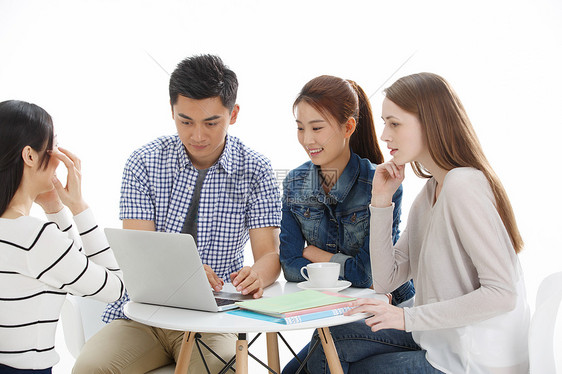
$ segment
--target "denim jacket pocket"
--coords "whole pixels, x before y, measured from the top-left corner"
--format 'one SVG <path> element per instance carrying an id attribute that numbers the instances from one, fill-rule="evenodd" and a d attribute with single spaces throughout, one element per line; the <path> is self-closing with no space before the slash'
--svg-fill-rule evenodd
<path id="1" fill-rule="evenodd" d="M 368 210 L 363 209 L 343 215 L 341 221 L 343 225 L 344 235 L 344 246 L 351 256 L 356 254 L 362 246 L 366 237 L 369 235 L 369 214 Z"/>
<path id="2" fill-rule="evenodd" d="M 291 211 L 294 215 L 299 223 L 302 233 L 304 237 L 307 242 L 315 242 L 318 238 L 319 227 L 324 213 L 323 209 L 319 207 L 309 206 L 292 206 Z"/>

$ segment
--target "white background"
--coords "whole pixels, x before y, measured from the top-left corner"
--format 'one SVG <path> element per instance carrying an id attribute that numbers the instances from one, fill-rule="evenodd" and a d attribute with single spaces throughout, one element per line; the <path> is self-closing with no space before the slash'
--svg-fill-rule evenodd
<path id="1" fill-rule="evenodd" d="M 158 136 L 175 132 L 168 100 L 168 74 L 182 58 L 199 53 L 216 53 L 237 73 L 240 84 L 238 99 L 241 109 L 238 121 L 229 131 L 269 157 L 280 174 L 307 160 L 296 139 L 296 128 L 290 106 L 305 81 L 326 73 L 355 80 L 370 94 L 380 134 L 380 90 L 401 76 L 425 70 L 439 74 L 448 79 L 461 97 L 490 161 L 504 184 L 512 202 L 527 247 L 520 257 L 525 272 L 529 302 L 532 308 L 538 283 L 548 274 L 562 270 L 562 246 L 559 241 L 561 205 L 560 148 L 562 65 L 562 2 L 553 0 L 465 1 L 239 1 L 50 1 L 0 0 L 0 100 L 19 99 L 36 103 L 52 114 L 61 145 L 76 152 L 83 161 L 83 190 L 102 227 L 119 227 L 118 206 L 121 171 L 130 152 Z M 403 220 L 405 225 L 408 208 L 422 184 L 410 171 L 404 183 Z M 72 362 L 60 341 L 56 341 L 63 359 L 54 372 L 66 373 Z"/>

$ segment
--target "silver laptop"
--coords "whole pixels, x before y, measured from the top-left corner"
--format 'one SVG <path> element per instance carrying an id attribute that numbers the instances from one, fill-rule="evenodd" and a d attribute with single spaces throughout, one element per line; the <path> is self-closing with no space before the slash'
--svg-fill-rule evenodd
<path id="1" fill-rule="evenodd" d="M 124 280 L 130 299 L 136 302 L 198 310 L 217 312 L 236 308 L 235 302 L 253 298 L 239 293 L 215 292 L 211 289 L 198 252 L 193 237 L 188 234 L 106 228 L 105 232 L 110 245 L 113 250 L 118 263 L 124 274 Z"/>

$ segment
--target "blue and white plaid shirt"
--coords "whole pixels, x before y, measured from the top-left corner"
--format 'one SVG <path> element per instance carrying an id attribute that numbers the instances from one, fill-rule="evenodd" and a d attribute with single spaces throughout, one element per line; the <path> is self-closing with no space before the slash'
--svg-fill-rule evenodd
<path id="1" fill-rule="evenodd" d="M 249 238 L 249 229 L 264 227 L 279 227 L 281 216 L 280 194 L 278 185 L 269 160 L 246 146 L 238 138 L 227 135 L 225 149 L 217 162 L 209 169 L 201 191 L 198 214 L 197 245 L 203 263 L 209 265 L 224 281 L 230 281 L 229 275 L 243 267 L 245 246 Z M 120 219 L 150 220 L 155 222 L 156 231 L 180 233 L 182 229 L 192 196 L 198 174 L 191 162 L 179 137 L 175 135 L 161 137 L 133 152 L 125 166 L 121 190 Z M 109 304 L 101 318 L 106 322 L 119 318 L 126 318 L 122 307 L 130 300 L 127 294 L 120 300 Z"/>

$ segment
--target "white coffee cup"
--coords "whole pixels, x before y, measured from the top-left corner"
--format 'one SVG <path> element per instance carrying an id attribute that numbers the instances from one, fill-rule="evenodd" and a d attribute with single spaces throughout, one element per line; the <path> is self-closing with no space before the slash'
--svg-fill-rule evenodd
<path id="1" fill-rule="evenodd" d="M 316 288 L 330 288 L 335 287 L 338 280 L 339 275 L 340 271 L 340 264 L 332 262 L 320 262 L 316 263 L 311 263 L 307 265 L 302 267 L 300 271 L 302 276 L 310 282 L 310 286 Z M 309 275 L 305 274 L 305 269 L 308 274 Z"/>

